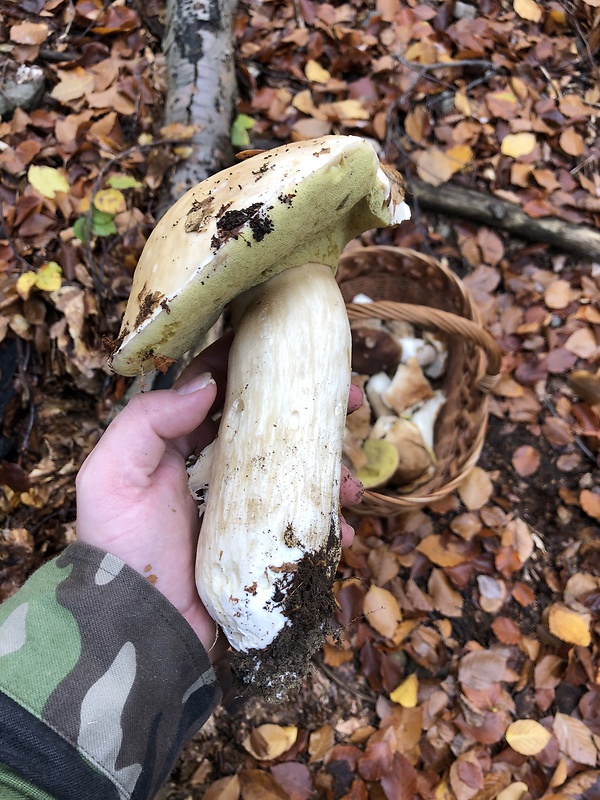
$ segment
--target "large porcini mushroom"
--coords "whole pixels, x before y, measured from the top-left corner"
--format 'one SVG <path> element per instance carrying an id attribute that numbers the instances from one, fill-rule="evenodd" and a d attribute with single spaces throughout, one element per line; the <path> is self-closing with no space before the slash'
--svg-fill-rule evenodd
<path id="1" fill-rule="evenodd" d="M 304 675 L 312 654 L 322 643 L 333 607 L 331 589 L 340 553 L 339 488 L 343 436 L 350 377 L 350 331 L 344 304 L 334 277 L 340 251 L 351 238 L 370 228 L 398 224 L 409 215 L 398 175 L 388 168 L 382 168 L 371 145 L 356 136 L 329 136 L 268 150 L 214 176 L 187 192 L 157 224 L 140 258 L 112 363 L 113 370 L 128 376 L 151 370 L 157 361 L 176 359 L 193 346 L 231 301 L 236 332 L 230 358 L 226 401 L 212 459 L 209 487 L 199 543 L 196 572 L 199 593 L 208 610 L 240 655 L 237 661 L 238 678 L 269 697 L 279 697 Z"/>

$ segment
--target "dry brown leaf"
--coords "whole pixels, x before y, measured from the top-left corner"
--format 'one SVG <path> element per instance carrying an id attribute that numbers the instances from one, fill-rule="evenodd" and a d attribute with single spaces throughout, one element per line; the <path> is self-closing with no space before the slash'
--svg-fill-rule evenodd
<path id="1" fill-rule="evenodd" d="M 561 751 L 577 763 L 595 767 L 597 759 L 597 750 L 590 729 L 580 720 L 572 716 L 558 712 L 555 717 L 553 727 L 554 734 L 558 740 Z"/>
<path id="2" fill-rule="evenodd" d="M 438 534 L 431 534 L 423 539 L 418 545 L 416 549 L 428 558 L 432 563 L 442 567 L 453 567 L 463 563 L 469 559 L 461 549 L 457 547 L 458 541 L 453 541 L 445 538 Z"/>
<path id="3" fill-rule="evenodd" d="M 482 609 L 487 613 L 494 614 L 498 613 L 504 604 L 507 594 L 507 590 L 505 582 L 488 575 L 479 575 L 477 581 L 480 594 L 479 600 Z"/>
<path id="4" fill-rule="evenodd" d="M 48 27 L 46 23 L 36 23 L 25 21 L 14 25 L 10 30 L 10 40 L 19 44 L 28 45 L 40 45 L 47 39 L 49 31 Z"/>
<path id="5" fill-rule="evenodd" d="M 595 355 L 598 348 L 594 332 L 587 326 L 577 330 L 569 336 L 564 345 L 565 349 L 584 359 L 588 359 Z"/>
<path id="6" fill-rule="evenodd" d="M 402 620 L 402 616 L 398 602 L 394 596 L 387 590 L 372 585 L 365 596 L 363 604 L 363 612 L 368 623 L 380 634 L 389 639 L 393 638 L 399 624 Z"/>
<path id="7" fill-rule="evenodd" d="M 322 761 L 335 745 L 335 737 L 333 728 L 329 725 L 325 725 L 310 733 L 309 741 L 309 763 Z"/>
<path id="8" fill-rule="evenodd" d="M 472 689 L 486 691 L 497 684 L 504 681 L 514 681 L 519 677 L 507 667 L 508 653 L 506 647 L 501 650 L 491 649 L 487 650 L 478 650 L 468 653 L 460 660 L 458 678 L 460 682 Z"/>
<path id="9" fill-rule="evenodd" d="M 561 603 L 555 603 L 550 606 L 548 619 L 550 632 L 555 636 L 565 642 L 586 647 L 591 643 L 591 635 L 590 631 L 591 619 L 591 614 L 582 609 L 581 613 Z"/>
<path id="10" fill-rule="evenodd" d="M 243 746 L 255 759 L 269 761 L 277 758 L 290 749 L 296 741 L 298 730 L 295 726 L 284 726 L 268 723 L 253 729 L 249 735 L 243 740 Z"/>
<path id="11" fill-rule="evenodd" d="M 519 476 L 524 477 L 528 477 L 534 474 L 539 468 L 541 461 L 540 454 L 536 449 L 529 445 L 522 445 L 513 452 L 511 460 L 513 467 Z"/>
<path id="12" fill-rule="evenodd" d="M 513 750 L 522 755 L 531 756 L 539 754 L 547 745 L 551 738 L 551 733 L 538 722 L 533 720 L 523 719 L 525 720 L 518 720 L 510 724 L 505 733 L 506 740 Z"/>
<path id="13" fill-rule="evenodd" d="M 218 779 L 208 787 L 204 795 L 204 800 L 239 800 L 240 796 L 240 782 L 238 776 L 234 775 Z"/>
<path id="14" fill-rule="evenodd" d="M 584 141 L 581 135 L 572 128 L 566 128 L 561 134 L 559 138 L 559 143 L 562 150 L 569 155 L 577 157 L 583 155 L 585 148 Z"/>
<path id="15" fill-rule="evenodd" d="M 542 18 L 542 9 L 536 0 L 514 0 L 513 6 L 516 13 L 523 19 L 535 22 L 540 22 Z"/>
<path id="16" fill-rule="evenodd" d="M 571 287 L 568 281 L 561 279 L 555 279 L 546 288 L 544 295 L 545 304 L 548 308 L 557 310 L 565 308 L 571 301 Z"/>
<path id="17" fill-rule="evenodd" d="M 417 172 L 424 181 L 434 186 L 438 186 L 446 182 L 469 162 L 473 155 L 471 148 L 467 145 L 456 145 L 445 152 L 436 147 L 421 151 L 417 155 Z"/>
<path id="18" fill-rule="evenodd" d="M 78 66 L 71 70 L 57 70 L 58 74 L 61 80 L 51 91 L 51 96 L 64 104 L 82 97 L 87 93 L 93 90 L 95 82 L 95 78 L 93 74 Z"/>
<path id="19" fill-rule="evenodd" d="M 535 148 L 536 144 L 536 138 L 534 134 L 530 132 L 521 132 L 514 134 L 508 134 L 502 139 L 501 146 L 501 153 L 512 158 L 517 158 L 531 154 Z"/>
<path id="20" fill-rule="evenodd" d="M 584 512 L 589 516 L 600 521 L 600 495 L 590 490 L 585 489 L 580 492 L 579 501 Z"/>
<path id="21" fill-rule="evenodd" d="M 510 89 L 506 88 L 491 92 L 485 95 L 485 100 L 491 112 L 494 116 L 506 119 L 512 119 L 520 109 L 521 105 L 518 99 Z"/>
<path id="22" fill-rule="evenodd" d="M 493 490 L 493 485 L 489 474 L 480 467 L 475 466 L 468 474 L 458 488 L 458 493 L 461 500 L 468 510 L 477 510 L 483 507 L 489 500 Z"/>
<path id="23" fill-rule="evenodd" d="M 461 617 L 464 603 L 462 595 L 459 592 L 452 588 L 446 575 L 442 570 L 433 569 L 428 582 L 428 591 L 434 603 L 436 610 L 448 617 Z"/>

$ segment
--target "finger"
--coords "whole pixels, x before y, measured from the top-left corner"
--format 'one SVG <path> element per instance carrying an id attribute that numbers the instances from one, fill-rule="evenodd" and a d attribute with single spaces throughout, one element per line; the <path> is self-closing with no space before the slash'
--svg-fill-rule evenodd
<path id="1" fill-rule="evenodd" d="M 341 543 L 343 548 L 349 547 L 352 543 L 354 538 L 355 532 L 354 528 L 347 523 L 343 517 L 341 519 Z"/>
<path id="2" fill-rule="evenodd" d="M 348 415 L 360 408 L 363 402 L 363 391 L 357 386 L 351 383 L 348 401 Z"/>
<path id="3" fill-rule="evenodd" d="M 340 502 L 343 507 L 347 507 L 357 505 L 361 502 L 364 492 L 364 488 L 361 482 L 352 475 L 345 465 L 342 465 L 340 487 Z"/>
<path id="4" fill-rule="evenodd" d="M 215 383 L 211 378 L 208 385 L 185 394 L 170 390 L 162 390 L 136 395 L 109 426 L 86 463 L 87 469 L 93 466 L 94 473 L 110 475 L 112 479 L 121 483 L 125 481 L 130 485 L 147 485 L 147 481 L 160 463 L 168 444 L 174 443 L 181 455 L 185 457 L 186 438 L 197 429 L 206 416 L 215 399 L 216 393 Z M 193 384 L 189 383 L 187 388 L 194 389 Z"/>

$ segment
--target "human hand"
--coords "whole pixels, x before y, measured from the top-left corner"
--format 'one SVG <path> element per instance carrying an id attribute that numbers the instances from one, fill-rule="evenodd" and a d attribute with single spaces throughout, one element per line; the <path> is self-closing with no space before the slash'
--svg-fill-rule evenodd
<path id="1" fill-rule="evenodd" d="M 199 526 L 198 504 L 189 491 L 186 460 L 194 452 L 198 453 L 216 436 L 218 424 L 208 417 L 211 409 L 222 404 L 226 379 L 226 368 L 231 336 L 225 336 L 202 352 L 181 375 L 172 389 L 149 392 L 135 396 L 109 426 L 96 447 L 85 461 L 77 477 L 77 535 L 80 540 L 112 553 L 153 583 L 184 617 L 193 629 L 213 661 L 224 651 L 224 639 L 215 649 L 216 627 L 198 596 L 195 580 L 195 558 Z M 346 507 L 360 502 L 363 487 L 343 467 L 340 495 L 341 504 Z M 355 387 L 350 393 L 349 413 L 359 407 L 363 397 Z M 355 532 L 342 520 L 342 545 L 348 547 Z"/>

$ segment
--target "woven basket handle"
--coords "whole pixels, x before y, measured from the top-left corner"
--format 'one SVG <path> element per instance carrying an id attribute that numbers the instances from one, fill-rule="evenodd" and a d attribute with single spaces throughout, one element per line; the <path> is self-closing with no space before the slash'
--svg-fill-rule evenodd
<path id="1" fill-rule="evenodd" d="M 406 321 L 428 329 L 440 330 L 451 335 L 457 335 L 469 339 L 483 350 L 487 358 L 487 370 L 478 380 L 479 388 L 485 392 L 490 391 L 497 382 L 501 367 L 502 356 L 499 346 L 491 335 L 477 323 L 460 316 L 427 306 L 386 301 L 379 301 L 361 304 L 353 303 L 345 305 L 350 320 L 356 320 L 378 318 Z"/>

